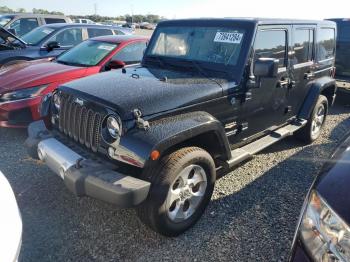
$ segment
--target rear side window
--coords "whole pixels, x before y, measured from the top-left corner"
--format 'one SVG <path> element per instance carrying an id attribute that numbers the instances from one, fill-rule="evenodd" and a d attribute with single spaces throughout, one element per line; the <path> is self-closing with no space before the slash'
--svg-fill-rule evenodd
<path id="1" fill-rule="evenodd" d="M 294 64 L 298 64 L 308 62 L 313 60 L 313 50 L 314 34 L 314 30 L 310 29 L 296 29 L 294 32 L 294 47 L 295 59 Z"/>
<path id="2" fill-rule="evenodd" d="M 126 64 L 129 64 L 138 63 L 141 61 L 144 54 L 144 50 L 146 49 L 146 43 L 144 42 L 139 42 L 137 43 L 132 43 L 126 46 L 122 49 L 115 55 L 114 55 L 113 59 L 122 61 Z"/>
<path id="3" fill-rule="evenodd" d="M 47 24 L 60 23 L 64 23 L 67 22 L 63 19 L 57 18 L 45 18 L 45 23 Z"/>
<path id="4" fill-rule="evenodd" d="M 89 28 L 87 29 L 89 37 L 89 38 L 108 35 L 113 35 L 112 30 L 108 29 L 91 28 Z"/>
<path id="5" fill-rule="evenodd" d="M 284 30 L 262 30 L 258 32 L 255 41 L 254 47 L 255 51 L 254 62 L 260 58 L 274 58 L 279 60 L 279 67 L 281 68 L 286 66 L 286 54 L 287 32 Z"/>
<path id="6" fill-rule="evenodd" d="M 12 23 L 9 28 L 12 29 L 14 29 L 16 33 L 18 36 L 22 36 L 27 33 L 39 26 L 38 21 L 36 18 L 20 18 Z"/>
<path id="7" fill-rule="evenodd" d="M 335 30 L 332 28 L 321 28 L 319 31 L 318 38 L 318 42 L 317 55 L 318 61 L 326 60 L 327 59 L 334 58 L 335 50 Z"/>
<path id="8" fill-rule="evenodd" d="M 69 28 L 71 29 L 66 29 L 59 33 L 55 36 L 50 39 L 49 41 L 57 41 L 61 46 L 65 47 L 70 46 L 74 46 L 82 42 L 82 29 L 80 28 Z"/>

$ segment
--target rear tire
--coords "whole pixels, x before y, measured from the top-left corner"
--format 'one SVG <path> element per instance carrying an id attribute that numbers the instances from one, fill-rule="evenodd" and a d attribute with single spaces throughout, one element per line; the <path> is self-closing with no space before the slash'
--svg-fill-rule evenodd
<path id="1" fill-rule="evenodd" d="M 162 158 L 157 169 L 149 171 L 149 178 L 152 184 L 148 198 L 137 210 L 137 214 L 141 221 L 155 231 L 166 236 L 177 236 L 193 226 L 199 219 L 202 215 L 211 198 L 216 178 L 215 164 L 209 153 L 202 149 L 197 147 L 187 147 L 176 151 Z"/>
<path id="2" fill-rule="evenodd" d="M 309 119 L 307 124 L 301 129 L 295 133 L 295 137 L 300 140 L 308 144 L 312 143 L 313 142 L 321 135 L 324 124 L 325 123 L 328 111 L 328 101 L 326 97 L 322 95 L 320 95 L 316 104 L 312 112 L 310 119 Z"/>

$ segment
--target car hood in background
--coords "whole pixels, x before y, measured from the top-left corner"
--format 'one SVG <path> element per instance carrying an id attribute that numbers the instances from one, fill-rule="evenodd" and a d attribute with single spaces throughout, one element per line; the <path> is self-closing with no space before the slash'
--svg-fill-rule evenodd
<path id="1" fill-rule="evenodd" d="M 1 261 L 17 261 L 18 256 L 20 251 L 22 235 L 22 222 L 19 210 L 17 204 L 15 196 L 9 183 L 5 177 L 0 170 L 0 206 L 1 210 L 0 221 L 0 247 Z"/>
<path id="2" fill-rule="evenodd" d="M 27 62 L 14 65 L 4 69 L 0 70 L 0 94 L 3 93 L 25 88 L 41 85 L 72 78 L 76 78 L 84 76 L 86 72 L 87 68 L 83 67 L 78 67 L 65 65 L 54 62 L 52 62 L 47 59 L 43 59 L 39 60 Z M 71 75 L 74 74 L 74 77 Z"/>
<path id="3" fill-rule="evenodd" d="M 333 155 L 329 163 L 325 165 L 321 173 L 317 179 L 314 187 L 336 213 L 342 217 L 346 221 L 349 226 L 350 224 L 350 157 L 350 135 L 338 148 Z"/>
<path id="4" fill-rule="evenodd" d="M 222 96 L 222 88 L 212 80 L 201 76 L 197 76 L 187 72 L 169 71 L 162 69 L 154 69 L 142 67 L 136 68 L 129 68 L 125 74 L 120 71 L 113 71 L 92 76 L 64 84 L 60 89 L 70 93 L 76 93 L 80 98 L 97 102 L 111 108 L 117 112 L 123 120 L 129 120 L 133 118 L 133 110 L 137 108 L 141 110 L 143 116 L 147 116 L 158 113 L 203 102 Z M 215 79 L 223 86 L 227 84 L 227 81 L 223 79 Z"/>

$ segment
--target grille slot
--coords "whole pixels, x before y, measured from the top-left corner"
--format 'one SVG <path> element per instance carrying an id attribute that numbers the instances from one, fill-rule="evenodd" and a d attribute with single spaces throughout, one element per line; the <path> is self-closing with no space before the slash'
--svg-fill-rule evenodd
<path id="1" fill-rule="evenodd" d="M 59 130 L 66 135 L 71 138 L 90 149 L 94 152 L 97 152 L 100 144 L 100 134 L 102 123 L 103 118 L 101 114 L 85 107 L 86 106 L 78 104 L 74 101 L 73 97 L 62 93 L 61 98 L 61 109 L 59 115 Z"/>

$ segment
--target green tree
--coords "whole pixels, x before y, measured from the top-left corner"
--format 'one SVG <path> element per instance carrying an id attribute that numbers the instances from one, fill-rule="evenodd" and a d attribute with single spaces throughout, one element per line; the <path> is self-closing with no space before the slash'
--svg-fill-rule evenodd
<path id="1" fill-rule="evenodd" d="M 26 11 L 26 9 L 22 8 L 18 8 L 17 11 L 17 13 L 25 13 Z"/>
<path id="2" fill-rule="evenodd" d="M 14 10 L 11 9 L 6 6 L 0 6 L 0 13 L 14 13 Z"/>

